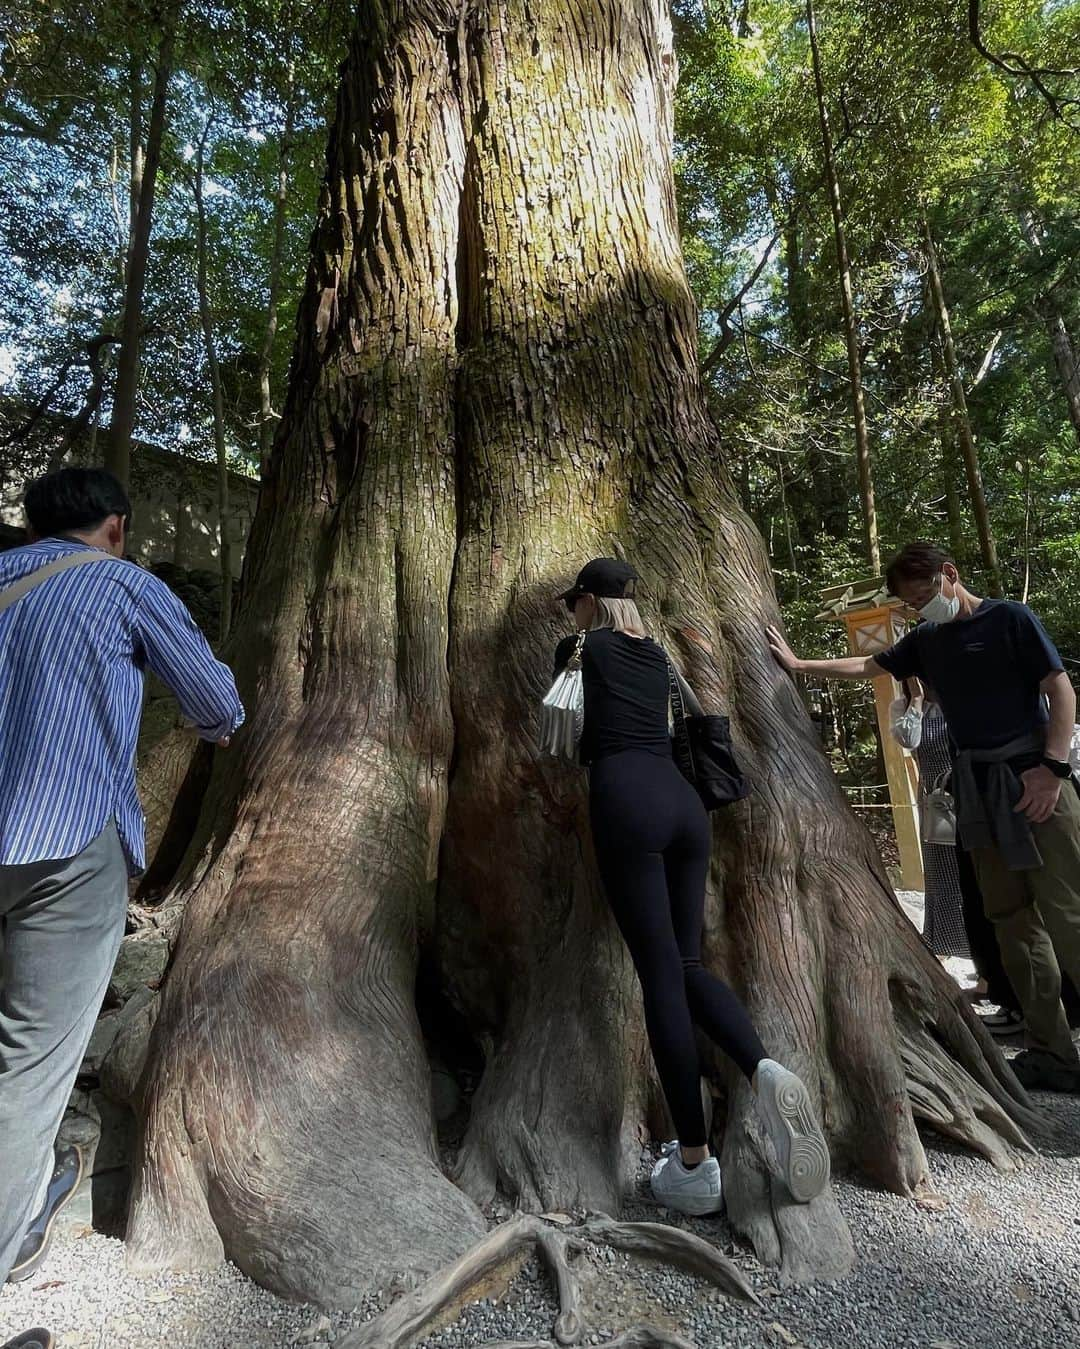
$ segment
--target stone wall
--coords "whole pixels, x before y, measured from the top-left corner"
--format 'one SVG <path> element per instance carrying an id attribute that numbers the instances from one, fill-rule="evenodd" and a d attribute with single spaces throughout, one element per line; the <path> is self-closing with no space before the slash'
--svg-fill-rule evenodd
<path id="1" fill-rule="evenodd" d="M 137 441 L 133 445 L 130 489 L 134 518 L 129 540 L 129 553 L 144 565 L 166 563 L 186 571 L 218 572 L 217 497 L 217 465 Z M 258 481 L 230 472 L 230 504 L 227 527 L 232 549 L 231 563 L 234 577 L 239 577 L 258 494 Z M 23 525 L 21 503 L 25 482 L 7 480 L 0 487 L 0 542 L 7 547 L 21 541 L 17 532 Z M 89 461 L 77 450 L 66 462 L 84 463 Z"/>

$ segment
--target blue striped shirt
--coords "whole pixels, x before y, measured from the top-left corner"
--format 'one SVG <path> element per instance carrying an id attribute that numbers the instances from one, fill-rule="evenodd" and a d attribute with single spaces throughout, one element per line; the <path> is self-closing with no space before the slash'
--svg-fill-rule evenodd
<path id="1" fill-rule="evenodd" d="M 118 558 L 58 573 L 0 613 L 0 866 L 75 857 L 114 819 L 133 875 L 145 867 L 145 822 L 136 791 L 135 754 L 142 707 L 144 670 L 150 668 L 175 695 L 184 714 L 203 738 L 214 741 L 232 734 L 245 717 L 231 672 L 217 660 L 185 606 L 164 583 L 142 568 Z M 52 538 L 0 554 L 0 589 L 66 553 L 89 547 L 69 539 Z"/>

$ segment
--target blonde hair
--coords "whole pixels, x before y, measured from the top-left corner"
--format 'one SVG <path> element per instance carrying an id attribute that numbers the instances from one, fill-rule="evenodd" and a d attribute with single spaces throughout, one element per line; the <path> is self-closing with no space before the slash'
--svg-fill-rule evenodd
<path id="1" fill-rule="evenodd" d="M 590 624 L 590 630 L 607 629 L 645 635 L 646 629 L 635 601 L 630 598 L 618 598 L 593 596 L 594 610 Z"/>

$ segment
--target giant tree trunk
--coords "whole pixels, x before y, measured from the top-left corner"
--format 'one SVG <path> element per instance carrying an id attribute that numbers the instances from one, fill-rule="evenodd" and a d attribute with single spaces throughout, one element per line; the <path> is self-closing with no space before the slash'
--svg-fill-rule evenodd
<path id="1" fill-rule="evenodd" d="M 694 314 L 681 261 L 669 160 L 674 66 L 667 15 L 657 0 L 598 0 L 586 7 L 508 0 L 462 9 L 456 0 L 380 0 L 363 20 L 346 62 L 283 422 L 263 484 L 233 644 L 250 722 L 218 765 L 173 900 L 188 902 L 144 1081 L 144 1126 L 128 1236 L 134 1265 L 207 1265 L 226 1255 L 286 1294 L 353 1306 L 360 1288 L 401 1269 L 427 1271 L 473 1241 L 496 1186 L 524 1208 L 616 1206 L 633 1180 L 647 1126 L 666 1127 L 645 1044 L 637 988 L 590 863 L 582 775 L 537 760 L 535 712 L 565 620 L 551 598 L 589 555 L 623 551 L 642 570 L 646 613 L 708 701 L 729 706 L 754 796 L 717 819 L 706 954 L 742 991 L 771 1052 L 802 1072 L 819 1101 L 836 1157 L 903 1195 L 927 1179 L 918 1116 L 1004 1163 L 1021 1140 L 1022 1094 L 962 998 L 899 910 L 869 839 L 846 810 L 791 683 L 771 661 L 761 631 L 776 615 L 763 545 L 736 502 L 698 386 Z M 755 1144 L 748 1087 L 714 1055 L 707 1068 L 724 1103 L 716 1124 L 732 1220 L 791 1278 L 844 1271 L 851 1242 L 830 1194 L 799 1210 L 774 1191 Z M 433 1145 L 427 1069 L 412 992 L 421 950 L 487 1055 L 454 1183 L 441 1172 Z"/>

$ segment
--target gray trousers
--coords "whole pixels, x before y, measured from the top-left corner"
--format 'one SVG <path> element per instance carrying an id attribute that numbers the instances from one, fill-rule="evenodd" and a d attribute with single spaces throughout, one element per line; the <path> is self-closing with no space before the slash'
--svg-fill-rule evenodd
<path id="1" fill-rule="evenodd" d="M 115 826 L 111 822 L 99 837 L 73 859 L 0 867 L 0 920 L 4 929 L 0 960 L 0 1284 L 6 1281 L 26 1230 L 41 1207 L 53 1163 L 53 1145 L 97 1017 L 124 932 L 127 907 L 127 865 Z"/>

